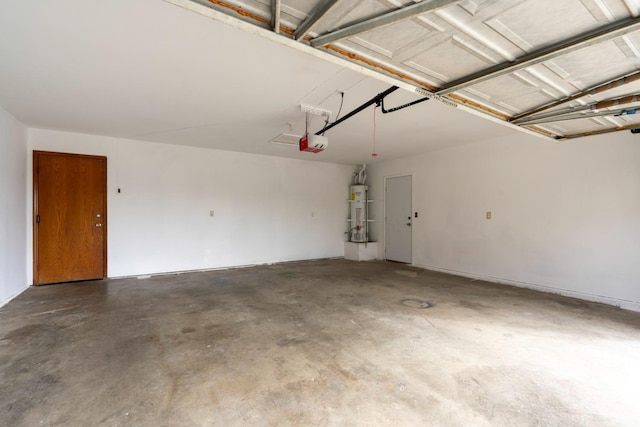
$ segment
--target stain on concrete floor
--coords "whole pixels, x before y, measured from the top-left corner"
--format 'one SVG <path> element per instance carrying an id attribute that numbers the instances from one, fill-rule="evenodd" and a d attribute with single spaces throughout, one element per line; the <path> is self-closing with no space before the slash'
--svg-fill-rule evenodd
<path id="1" fill-rule="evenodd" d="M 338 425 L 546 426 L 550 425 L 603 426 L 638 425 L 640 410 L 637 404 L 640 369 L 640 314 L 567 298 L 379 262 L 360 263 L 343 260 L 324 260 L 240 269 L 152 277 L 146 280 L 122 279 L 31 288 L 0 310 L 0 426 L 65 425 L 163 426 Z"/>

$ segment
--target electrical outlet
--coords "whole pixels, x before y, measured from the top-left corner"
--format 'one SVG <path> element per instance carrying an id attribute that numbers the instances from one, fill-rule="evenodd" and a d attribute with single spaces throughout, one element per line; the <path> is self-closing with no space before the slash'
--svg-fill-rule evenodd
<path id="1" fill-rule="evenodd" d="M 490 220 L 492 217 L 492 213 L 489 211 L 487 211 L 486 214 L 486 219 Z"/>
<path id="2" fill-rule="evenodd" d="M 214 217 L 215 215 L 214 210 L 210 210 L 209 215 L 210 217 Z"/>

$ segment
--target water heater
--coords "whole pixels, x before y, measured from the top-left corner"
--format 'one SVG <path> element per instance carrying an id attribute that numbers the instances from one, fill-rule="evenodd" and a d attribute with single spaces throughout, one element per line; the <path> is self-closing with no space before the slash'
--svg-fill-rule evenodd
<path id="1" fill-rule="evenodd" d="M 352 185 L 350 188 L 350 216 L 349 225 L 350 223 L 349 240 L 352 242 L 361 243 L 368 242 L 368 189 L 368 185 Z"/>

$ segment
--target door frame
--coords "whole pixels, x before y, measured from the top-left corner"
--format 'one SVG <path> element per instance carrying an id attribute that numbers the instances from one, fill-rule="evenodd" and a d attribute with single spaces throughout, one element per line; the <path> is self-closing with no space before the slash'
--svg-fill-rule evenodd
<path id="1" fill-rule="evenodd" d="M 411 172 L 404 172 L 406 173 L 401 173 L 389 175 L 384 175 L 384 186 L 383 209 L 384 226 L 383 227 L 383 239 L 384 245 L 383 256 L 384 260 L 387 260 L 386 254 L 387 252 L 386 242 L 387 230 L 387 220 L 386 222 L 387 214 L 386 210 L 387 188 L 387 180 L 390 179 L 409 176 L 411 177 L 411 205 L 412 215 L 411 238 L 411 260 L 410 265 L 413 265 L 414 245 L 414 221 L 413 215 L 415 203 L 414 198 L 414 184 L 414 174 Z"/>
<path id="2" fill-rule="evenodd" d="M 38 254 L 38 229 L 37 225 L 38 199 L 38 187 L 39 155 L 49 155 L 75 157 L 104 160 L 105 174 L 104 179 L 103 196 L 104 216 L 103 225 L 104 229 L 103 250 L 103 279 L 107 277 L 107 246 L 108 230 L 107 189 L 108 164 L 106 156 L 91 155 L 57 152 L 49 151 L 33 150 L 33 168 L 32 172 L 33 196 L 32 226 L 33 240 L 33 286 L 40 285 L 38 269 L 39 265 Z"/>

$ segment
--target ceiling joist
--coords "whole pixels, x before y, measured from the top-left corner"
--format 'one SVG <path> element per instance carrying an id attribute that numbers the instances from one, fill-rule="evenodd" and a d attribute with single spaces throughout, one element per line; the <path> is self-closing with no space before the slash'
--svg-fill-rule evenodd
<path id="1" fill-rule="evenodd" d="M 567 115 L 578 113 L 583 111 L 592 110 L 594 111 L 632 103 L 636 103 L 640 102 L 640 96 L 636 94 L 618 98 L 604 100 L 590 104 L 573 108 L 569 108 L 561 110 L 558 110 L 544 114 L 537 115 L 533 117 L 522 119 L 515 123 L 519 125 L 526 125 L 536 123 L 544 123 L 540 120 L 544 120 L 563 117 Z"/>
<path id="2" fill-rule="evenodd" d="M 561 114 L 541 118 L 531 119 L 525 122 L 520 123 L 521 126 L 526 126 L 538 124 L 564 121 L 597 117 L 610 116 L 616 116 L 636 114 L 636 109 L 632 107 L 628 107 L 612 110 L 598 111 L 597 104 L 594 104 L 594 106 L 587 108 L 592 111 L 584 112 L 565 112 Z M 621 101 L 618 105 L 622 105 L 625 103 L 637 103 L 640 95 L 631 95 L 633 96 L 626 97 L 619 100 L 609 100 L 609 102 L 614 101 Z M 622 101 L 626 98 L 633 99 L 631 100 Z"/>
<path id="3" fill-rule="evenodd" d="M 280 33 L 281 8 L 281 0 L 273 0 L 272 3 L 272 23 L 273 29 L 276 34 Z"/>
<path id="4" fill-rule="evenodd" d="M 526 132 L 561 139 L 567 136 L 533 126 L 536 124 L 611 115 L 625 115 L 625 124 L 634 123 L 640 127 L 640 114 L 632 117 L 639 102 L 632 102 L 622 109 L 623 98 L 600 101 L 608 90 L 617 90 L 609 98 L 639 92 L 637 85 L 640 81 L 640 63 L 633 53 L 640 48 L 640 17 L 631 15 L 595 29 L 593 21 L 576 24 L 573 28 L 557 28 L 557 42 L 545 45 L 545 35 L 554 24 L 549 18 L 556 15 L 546 7 L 538 7 L 536 0 L 518 0 L 519 13 L 531 13 L 531 20 L 510 20 L 504 17 L 511 33 L 496 35 L 489 31 L 481 34 L 487 43 L 499 45 L 506 39 L 517 45 L 515 39 L 525 37 L 534 48 L 512 61 L 494 65 L 483 70 L 477 67 L 471 53 L 461 53 L 456 60 L 447 64 L 448 73 L 461 78 L 441 78 L 445 83 L 438 89 L 431 84 L 432 71 L 439 69 L 431 65 L 439 60 L 434 47 L 428 43 L 429 37 L 412 42 L 414 65 L 410 65 L 404 57 L 394 55 L 398 47 L 386 39 L 384 31 L 391 25 L 418 18 L 436 10 L 460 3 L 460 7 L 446 8 L 447 17 L 461 25 L 444 25 L 435 37 L 462 37 L 465 25 L 480 25 L 490 16 L 502 16 L 513 9 L 505 2 L 491 2 L 490 13 L 486 4 L 465 4 L 462 0 L 384 1 L 397 7 L 368 19 L 363 10 L 353 24 L 340 28 L 345 21 L 344 12 L 358 6 L 358 0 L 306 0 L 296 5 L 277 0 L 164 0 L 182 6 L 187 3 L 196 3 L 226 15 L 223 22 L 232 17 L 265 30 L 264 37 L 326 59 L 333 63 L 346 61 L 353 69 L 397 85 L 449 104 L 453 101 L 458 105 L 467 107 L 472 111 L 502 123 L 506 122 Z M 501 80 L 500 89 L 480 83 L 570 54 L 597 44 L 597 51 L 585 51 L 579 64 L 568 68 L 558 60 L 548 79 L 531 79 L 521 97 L 548 94 L 553 98 L 530 109 L 519 109 L 517 100 L 506 102 L 504 97 L 511 93 L 509 80 Z M 601 80 L 570 95 L 553 96 L 555 89 L 593 80 L 593 68 L 605 61 L 609 65 L 602 68 Z M 603 121 L 583 120 L 570 129 L 580 128 L 582 133 L 573 133 L 571 137 L 586 136 L 605 126 Z M 354 39 L 365 32 L 378 36 L 371 39 L 370 47 L 358 43 L 340 44 Z M 289 15 L 304 18 L 297 28 L 288 28 L 280 21 Z M 395 37 L 409 39 L 413 27 L 393 26 Z M 474 101 L 473 94 L 461 90 L 467 88 L 477 90 L 486 101 Z M 589 8 L 576 2 L 570 12 L 583 13 Z M 513 114 L 501 112 L 506 103 Z M 385 54 L 370 53 L 377 46 Z M 420 50 L 418 45 L 425 42 L 425 50 Z M 607 0 L 619 4 L 627 0 Z M 281 38 L 278 33 L 290 36 Z M 604 101 L 614 104 L 605 106 Z"/>
<path id="5" fill-rule="evenodd" d="M 325 15 L 331 11 L 331 9 L 341 0 L 328 0 L 323 2 L 315 9 L 311 13 L 300 25 L 294 32 L 294 36 L 295 40 L 300 40 L 304 38 L 312 29 Z"/>
<path id="6" fill-rule="evenodd" d="M 536 108 L 517 115 L 510 119 L 511 122 L 517 123 L 523 119 L 533 116 L 566 103 L 582 98 L 586 96 L 593 95 L 617 88 L 640 80 L 640 72 L 635 72 L 637 73 L 628 74 L 612 81 L 611 80 L 597 84 L 568 97 L 563 98 L 540 106 Z"/>
<path id="7" fill-rule="evenodd" d="M 638 129 L 638 124 L 628 124 L 626 125 L 609 128 L 595 130 L 572 134 L 569 134 L 558 137 L 555 139 L 562 140 L 566 140 L 584 137 L 586 136 L 599 135 L 616 132 L 628 130 Z"/>
<path id="8" fill-rule="evenodd" d="M 634 17 L 620 20 L 616 22 L 554 44 L 527 54 L 513 61 L 496 65 L 449 82 L 435 92 L 440 95 L 445 95 L 491 79 L 523 69 L 590 46 L 621 37 L 640 28 L 640 17 Z"/>
<path id="9" fill-rule="evenodd" d="M 425 13 L 459 2 L 461 0 L 425 0 L 419 3 L 398 9 L 335 31 L 330 32 L 315 38 L 310 42 L 313 47 L 321 47 L 334 42 L 366 32 L 403 21 L 414 18 Z"/>

